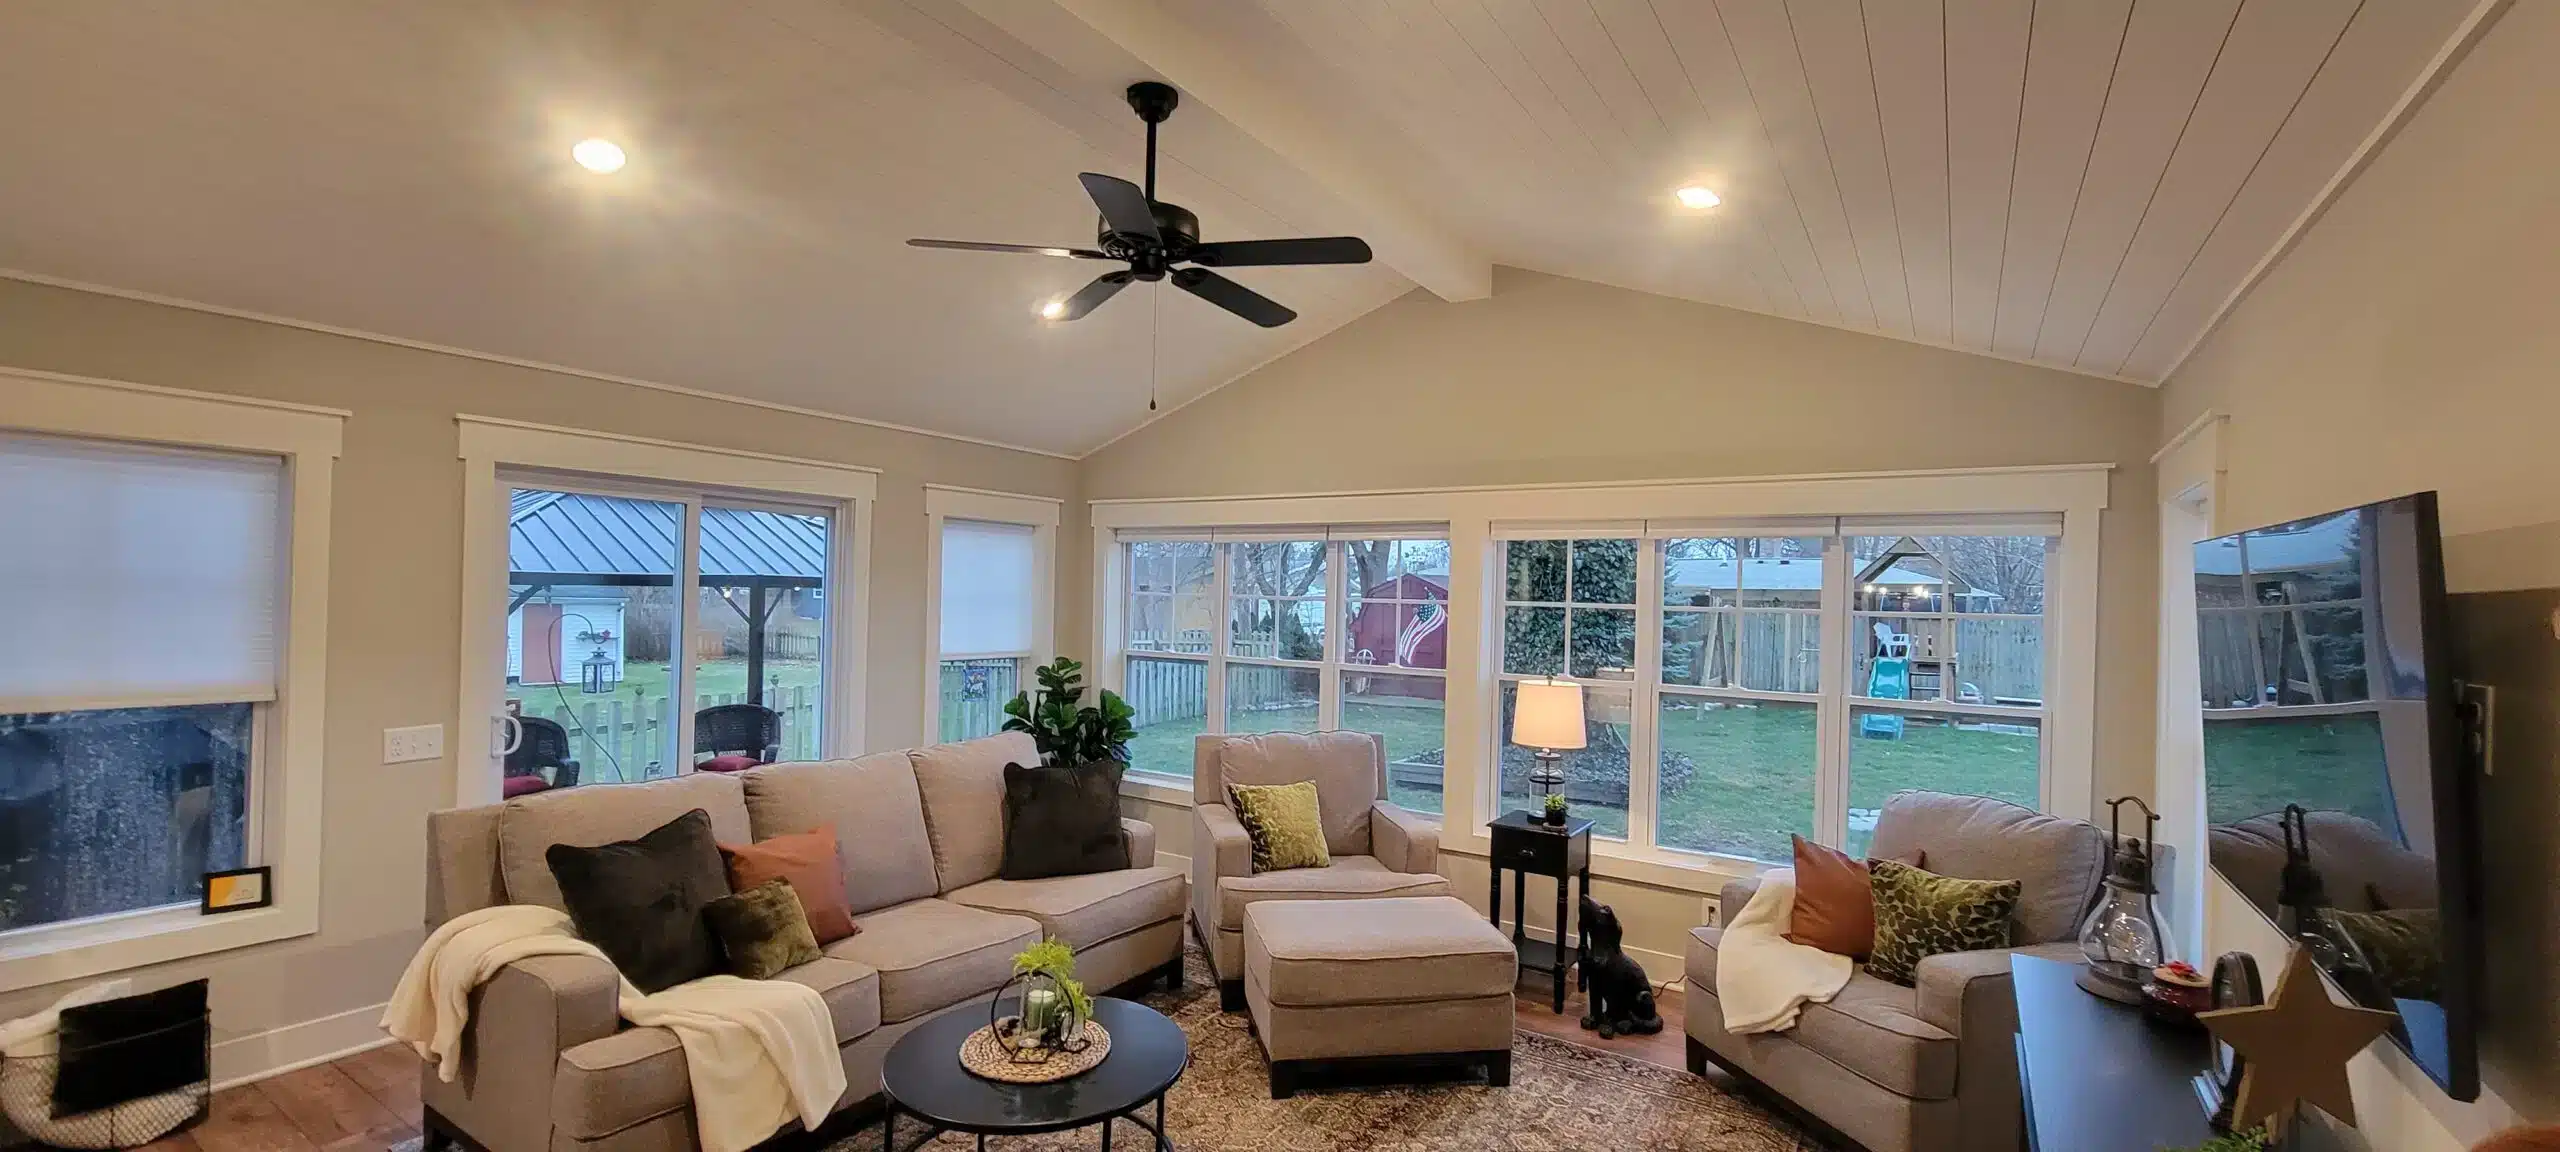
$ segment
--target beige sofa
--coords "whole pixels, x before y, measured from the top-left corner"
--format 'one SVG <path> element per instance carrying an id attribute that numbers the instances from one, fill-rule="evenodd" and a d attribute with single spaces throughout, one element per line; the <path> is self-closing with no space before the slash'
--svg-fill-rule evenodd
<path id="1" fill-rule="evenodd" d="M 2106 834 L 2089 823 L 2044 815 L 1997 800 L 1906 791 L 1887 801 L 1874 831 L 1870 855 L 1906 857 L 1920 849 L 1930 872 L 1973 879 L 2020 879 L 2024 886 L 2012 928 L 2014 948 L 1942 954 L 1922 960 L 1908 989 L 1859 972 L 1831 1002 L 1806 1007 L 1797 1027 L 1782 1033 L 1736 1034 L 1725 1030 L 1715 982 L 1721 928 L 1696 928 L 1686 949 L 1685 984 L 1689 1066 L 1701 1074 L 1709 1061 L 1758 1086 L 1872 1152 L 1971 1152 L 2022 1147 L 2022 1118 L 2014 1039 L 2017 1023 L 2009 960 L 2020 953 L 2077 962 L 2076 927 L 2097 896 L 2107 862 Z M 1729 925 L 1758 886 L 1749 880 L 1726 884 L 1720 896 L 1720 918 Z"/>
<path id="2" fill-rule="evenodd" d="M 1125 820 L 1133 867 L 1123 871 L 1031 881 L 1001 881 L 1003 767 L 1037 760 L 1028 736 L 1008 735 L 838 761 L 771 765 L 735 775 L 696 774 L 645 784 L 583 786 L 429 816 L 429 926 L 472 910 L 508 902 L 561 906 L 543 854 L 552 843 L 591 845 L 634 837 L 693 808 L 705 809 L 720 840 L 735 843 L 834 825 L 859 934 L 826 946 L 825 957 L 781 975 L 820 990 L 833 1015 L 848 1083 L 838 1116 L 880 1093 L 882 1062 L 890 1045 L 913 1027 L 945 1011 L 978 1009 L 1007 980 L 1013 955 L 1046 934 L 1076 948 L 1080 976 L 1097 991 L 1153 976 L 1179 982 L 1188 881 L 1179 870 L 1156 866 L 1153 827 Z M 450 1084 L 425 1076 L 422 1092 L 430 1148 L 458 1139 L 495 1152 L 696 1148 L 684 1057 L 672 1032 L 620 1023 L 613 968 L 589 957 L 529 958 L 503 969 L 476 994 L 462 1074 Z"/>
<path id="3" fill-rule="evenodd" d="M 1192 874 L 1193 922 L 1203 938 L 1226 1012 L 1245 1012 L 1244 911 L 1255 902 L 1279 900 L 1339 900 L 1452 895 L 1448 882 L 1437 874 L 1439 827 L 1386 801 L 1385 747 L 1381 736 L 1353 732 L 1277 733 L 1242 736 L 1200 735 L 1195 744 Z M 1332 866 L 1255 874 L 1248 835 L 1227 802 L 1226 784 L 1285 784 L 1314 781 Z"/>

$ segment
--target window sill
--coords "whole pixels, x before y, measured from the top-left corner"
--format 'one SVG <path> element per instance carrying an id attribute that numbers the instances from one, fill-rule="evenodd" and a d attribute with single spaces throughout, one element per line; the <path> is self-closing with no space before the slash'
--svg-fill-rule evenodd
<path id="1" fill-rule="evenodd" d="M 1163 774 L 1131 772 L 1123 777 L 1122 795 L 1161 804 L 1188 809 L 1194 806 L 1191 782 Z"/>
<path id="2" fill-rule="evenodd" d="M 1754 878 L 1772 866 L 1737 858 L 1661 851 L 1641 852 L 1623 843 L 1593 838 L 1591 868 L 1595 877 L 1712 897 L 1718 895 L 1727 881 Z M 1442 851 L 1480 860 L 1490 856 L 1490 841 L 1480 827 L 1457 836 L 1443 830 Z"/>
<path id="3" fill-rule="evenodd" d="M 0 936 L 0 993 L 89 977 L 313 934 L 317 928 L 309 911 L 277 907 L 205 917 L 195 906 L 182 905 L 18 930 Z"/>

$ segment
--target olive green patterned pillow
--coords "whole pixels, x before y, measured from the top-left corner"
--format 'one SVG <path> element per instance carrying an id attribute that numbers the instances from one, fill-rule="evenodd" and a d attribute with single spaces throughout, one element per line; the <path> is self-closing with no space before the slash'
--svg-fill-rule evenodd
<path id="1" fill-rule="evenodd" d="M 1227 785 L 1230 804 L 1251 840 L 1253 872 L 1258 873 L 1290 869 L 1327 867 L 1331 865 L 1321 821 L 1317 786 L 1309 780 L 1285 785 Z"/>
<path id="2" fill-rule="evenodd" d="M 1924 957 L 1944 953 L 2009 947 L 2011 940 L 2011 918 L 2022 894 L 2019 880 L 1987 881 L 1947 877 L 1884 858 L 1869 861 L 1876 925 L 1874 948 L 1865 967 L 1869 974 L 1899 985 L 1912 986 L 1917 965 Z"/>
<path id="3" fill-rule="evenodd" d="M 777 878 L 711 902 L 702 911 L 727 955 L 727 972 L 746 979 L 767 980 L 787 969 L 822 958 L 800 898 L 787 880 Z"/>

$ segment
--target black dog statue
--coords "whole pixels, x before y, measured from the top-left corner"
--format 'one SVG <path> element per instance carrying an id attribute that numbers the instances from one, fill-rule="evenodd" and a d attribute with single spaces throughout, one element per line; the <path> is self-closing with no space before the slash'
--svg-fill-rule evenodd
<path id="1" fill-rule="evenodd" d="M 1583 1029 L 1596 1031 L 1602 1040 L 1621 1035 L 1649 1035 L 1661 1032 L 1664 1022 L 1658 1017 L 1652 987 L 1643 968 L 1622 951 L 1623 929 L 1612 909 L 1583 895 L 1580 912 L 1589 942 L 1578 958 L 1588 985 L 1588 1013 L 1579 1022 Z"/>

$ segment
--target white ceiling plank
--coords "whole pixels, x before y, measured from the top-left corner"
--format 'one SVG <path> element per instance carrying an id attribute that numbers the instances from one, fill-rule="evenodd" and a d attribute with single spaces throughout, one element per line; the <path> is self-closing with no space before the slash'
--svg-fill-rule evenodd
<path id="1" fill-rule="evenodd" d="M 2194 123 L 2199 98 L 2222 53 L 2240 9 L 2239 0 L 2146 0 L 2136 6 L 2121 49 L 2118 70 L 2091 154 L 2051 290 L 2032 341 L 2037 360 L 2073 361 L 2182 138 Z"/>
<path id="2" fill-rule="evenodd" d="M 2189 125 L 2079 347 L 2069 350 L 2072 362 L 2116 370 L 2254 169 L 2357 11 L 2359 0 L 2250 0 L 2240 11 Z"/>
<path id="3" fill-rule="evenodd" d="M 1951 222 L 1948 77 L 1945 68 L 1945 13 L 1940 0 L 1864 0 L 1865 33 L 1892 180 L 1900 247 L 1914 330 L 1919 337 L 1943 345 L 1954 345 L 1950 251 Z"/>
<path id="4" fill-rule="evenodd" d="M 1991 348 L 1997 312 L 2034 0 L 1945 0 L 1943 53 L 1946 88 L 1946 145 L 1951 323 L 1957 347 Z"/>
<path id="5" fill-rule="evenodd" d="M 2036 333 L 2068 232 L 2116 69 L 2117 58 L 2133 0 L 2040 0 L 2035 9 L 2003 252 L 1999 304 L 1991 347 L 2003 354 L 2024 359 L 2033 354 Z"/>
<path id="6" fill-rule="evenodd" d="M 1861 5 L 1825 0 L 1789 0 L 1785 9 L 1817 111 L 1826 151 L 1859 254 L 1859 264 L 1875 311 L 1877 330 L 1907 338 L 1914 334 L 1907 271 L 1900 232 L 1893 174 L 1890 170 Z"/>
<path id="7" fill-rule="evenodd" d="M 1477 0 L 1509 46 L 1527 61 L 1548 93 L 1563 107 L 1582 133 L 1604 152 L 1612 155 L 1623 170 L 1636 171 L 1642 149 L 1629 121 L 1615 114 L 1603 97 L 1593 76 L 1570 52 L 1533 0 Z"/>
<path id="8" fill-rule="evenodd" d="M 2123 363 L 2123 371 L 2163 380 L 2249 282 L 2254 269 L 2283 243 L 2288 231 L 2320 202 L 2323 192 L 2422 82 L 2436 49 L 2477 26 L 2495 3 L 2436 2 L 2364 3 L 2251 173 Z"/>
<path id="9" fill-rule="evenodd" d="M 1754 108 L 1768 132 L 1791 194 L 1821 263 L 1824 278 L 1845 323 L 1873 331 L 1878 325 L 1878 309 L 1870 294 L 1797 45 L 1783 0 L 1718 0 L 1713 4 L 1736 56 Z"/>
<path id="10" fill-rule="evenodd" d="M 1605 145 L 1578 121 L 1497 20 L 1474 0 L 1432 0 L 1430 5 L 1530 121 L 1537 125 L 1553 146 L 1568 153 L 1579 153 L 1575 161 L 1597 163 L 1615 172 L 1626 160 L 1623 152 Z"/>
<path id="11" fill-rule="evenodd" d="M 1531 10 L 1565 49 L 1582 78 L 1591 86 L 1618 125 L 1623 136 L 1634 144 L 1640 157 L 1664 155 L 1670 142 L 1669 124 L 1635 74 L 1627 54 L 1605 28 L 1591 0 L 1514 0 L 1514 5 Z"/>
<path id="12" fill-rule="evenodd" d="M 1709 140 L 1728 146 L 1736 180 L 1720 191 L 1725 203 L 1720 209 L 1748 219 L 1763 235 L 1808 315 L 1821 323 L 1846 324 L 1848 315 L 1832 288 L 1800 202 L 1793 195 L 1765 121 L 1759 115 L 1737 53 L 1716 10 L 1706 3 L 1648 3 L 1648 13 L 1672 45 L 1688 84 L 1715 130 Z"/>

